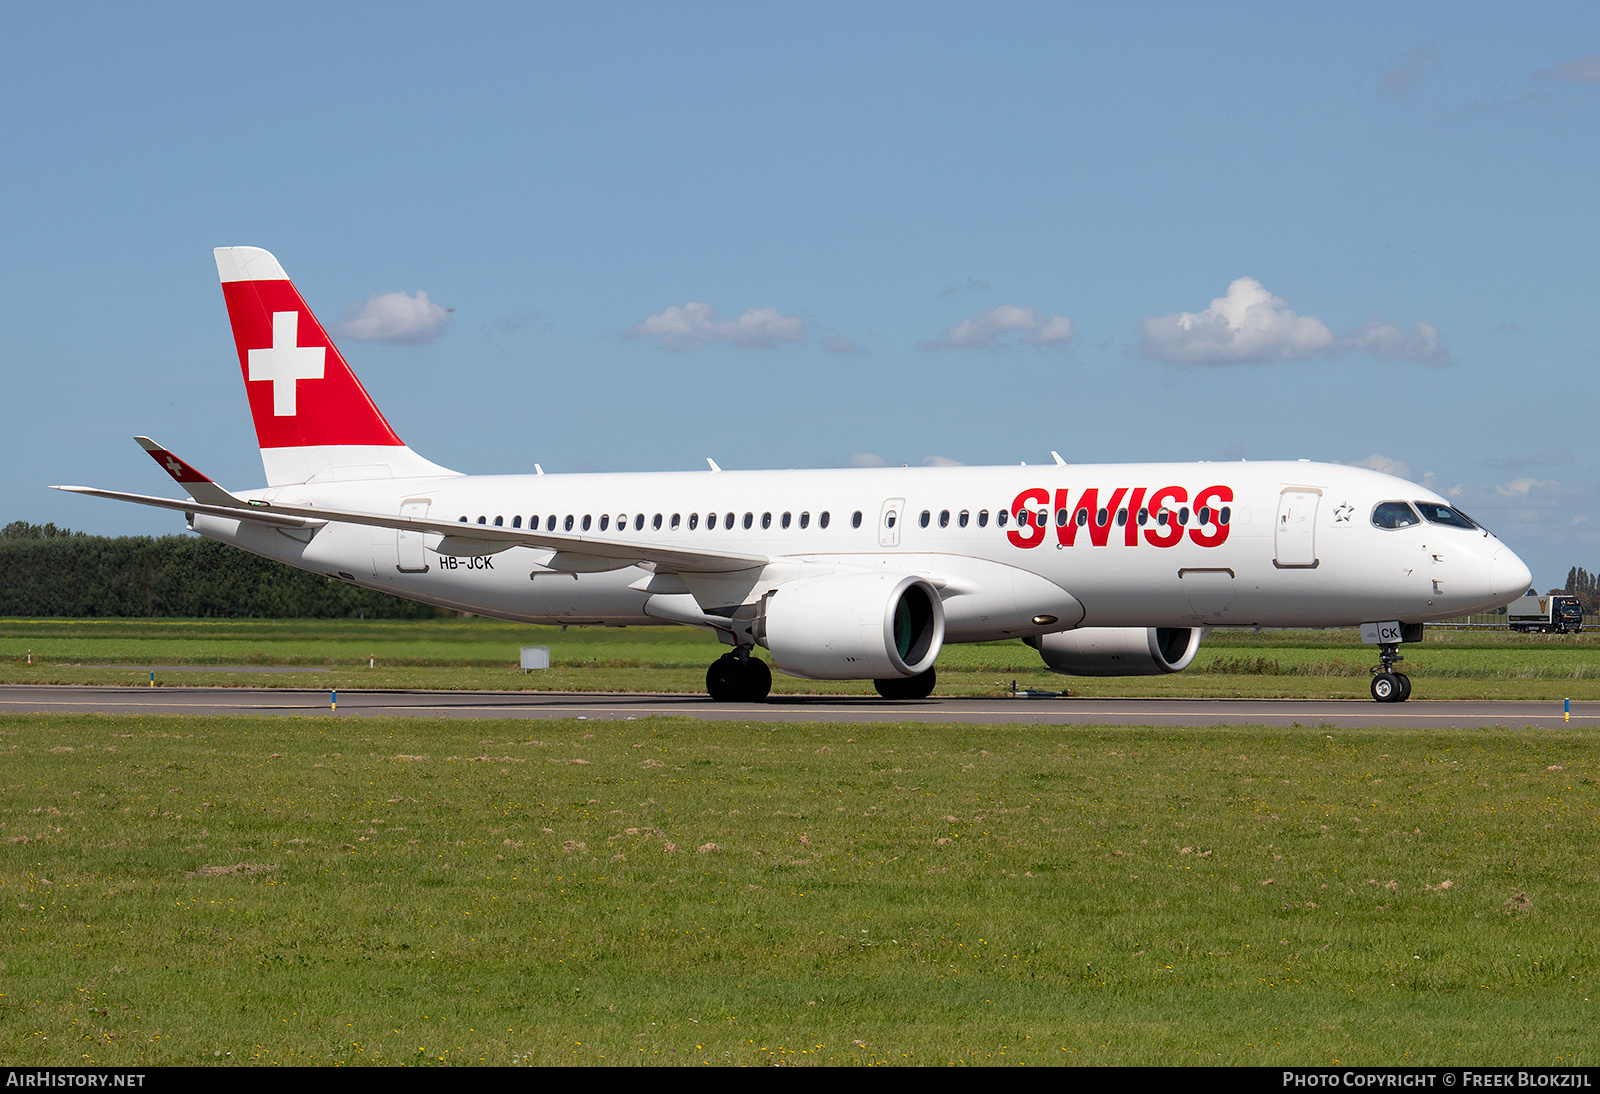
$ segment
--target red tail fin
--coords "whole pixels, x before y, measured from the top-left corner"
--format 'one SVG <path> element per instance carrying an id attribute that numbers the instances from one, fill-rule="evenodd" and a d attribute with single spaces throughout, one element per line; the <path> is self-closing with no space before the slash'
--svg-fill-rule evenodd
<path id="1" fill-rule="evenodd" d="M 270 483 L 303 482 L 341 470 L 334 478 L 409 476 L 452 473 L 413 454 L 391 428 L 273 255 L 256 247 L 231 247 L 214 251 L 254 423 Z"/>

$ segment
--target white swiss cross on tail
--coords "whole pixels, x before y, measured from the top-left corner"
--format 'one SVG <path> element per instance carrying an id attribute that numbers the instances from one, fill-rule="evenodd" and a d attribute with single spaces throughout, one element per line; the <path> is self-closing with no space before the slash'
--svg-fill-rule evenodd
<path id="1" fill-rule="evenodd" d="M 277 311 L 272 314 L 273 345 L 269 348 L 249 349 L 248 354 L 248 380 L 253 381 L 272 381 L 274 417 L 293 416 L 297 415 L 297 381 L 304 379 L 323 379 L 326 351 L 324 347 L 298 347 L 297 342 L 299 311 Z"/>

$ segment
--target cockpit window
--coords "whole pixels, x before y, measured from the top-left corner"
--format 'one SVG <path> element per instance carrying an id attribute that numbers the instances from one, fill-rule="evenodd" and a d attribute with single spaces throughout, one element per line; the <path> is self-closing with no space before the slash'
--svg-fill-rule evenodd
<path id="1" fill-rule="evenodd" d="M 1377 504 L 1372 515 L 1372 522 L 1375 527 L 1386 529 L 1397 529 L 1420 524 L 1420 519 L 1410 505 L 1403 501 L 1385 501 Z"/>
<path id="2" fill-rule="evenodd" d="M 1462 514 L 1448 506 L 1427 502 L 1417 501 L 1416 506 L 1426 520 L 1431 523 L 1470 530 L 1476 530 L 1476 525 Z"/>

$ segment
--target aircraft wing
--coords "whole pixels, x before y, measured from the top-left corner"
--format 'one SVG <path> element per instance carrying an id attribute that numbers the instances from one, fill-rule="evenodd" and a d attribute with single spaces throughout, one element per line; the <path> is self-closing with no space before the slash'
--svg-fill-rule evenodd
<path id="1" fill-rule="evenodd" d="M 717 573 L 749 569 L 767 564 L 769 557 L 667 545 L 629 538 L 608 538 L 481 525 L 386 514 L 289 505 L 242 499 L 230 493 L 147 437 L 137 441 L 178 482 L 190 490 L 193 500 L 178 500 L 78 486 L 58 486 L 54 489 L 179 511 L 255 522 L 280 527 L 317 527 L 330 522 L 355 524 L 439 534 L 462 540 L 550 549 L 566 556 L 572 570 L 611 568 L 584 564 L 589 560 L 601 560 L 622 565 L 649 563 L 660 573 Z"/>
<path id="2" fill-rule="evenodd" d="M 607 560 L 623 564 L 652 563 L 659 573 L 711 573 L 737 571 L 765 565 L 770 559 L 766 556 L 729 553 L 631 540 L 607 539 L 563 533 L 525 530 L 401 516 L 233 499 L 237 504 L 215 505 L 63 484 L 54 489 L 179 511 L 255 522 L 280 527 L 316 527 L 328 523 L 345 523 L 439 534 L 462 540 L 549 549 L 571 556 Z"/>

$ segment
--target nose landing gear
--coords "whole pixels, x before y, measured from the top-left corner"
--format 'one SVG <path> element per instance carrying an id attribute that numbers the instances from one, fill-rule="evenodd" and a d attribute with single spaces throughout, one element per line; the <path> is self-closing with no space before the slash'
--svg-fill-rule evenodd
<path id="1" fill-rule="evenodd" d="M 1380 665 L 1372 670 L 1371 693 L 1374 700 L 1380 702 L 1402 702 L 1408 699 L 1411 693 L 1411 682 L 1407 676 L 1394 670 L 1395 663 L 1404 659 L 1398 651 L 1398 644 L 1382 644 L 1380 648 Z"/>

